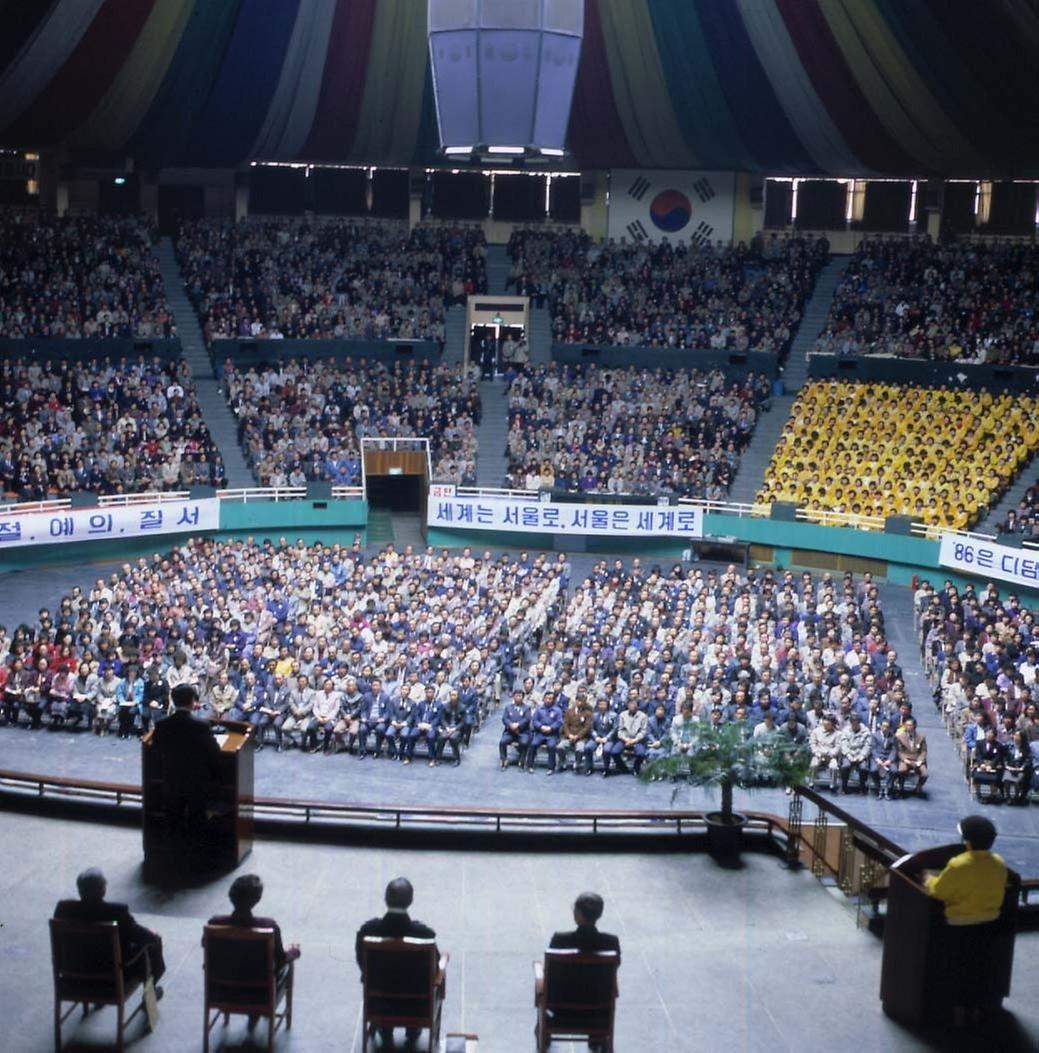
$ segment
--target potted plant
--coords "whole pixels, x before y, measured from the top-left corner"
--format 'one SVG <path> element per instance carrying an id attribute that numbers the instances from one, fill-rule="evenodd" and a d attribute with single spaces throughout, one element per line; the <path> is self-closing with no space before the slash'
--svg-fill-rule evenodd
<path id="1" fill-rule="evenodd" d="M 794 786 L 804 781 L 808 773 L 809 751 L 776 730 L 755 739 L 742 721 L 715 725 L 705 724 L 698 727 L 685 750 L 674 749 L 666 755 L 646 764 L 639 775 L 642 780 L 651 781 L 666 778 L 673 781 L 683 779 L 691 786 L 719 786 L 721 793 L 721 809 L 705 814 L 709 851 L 720 864 L 737 865 L 746 817 L 733 809 L 733 790 L 736 785 L 746 790 L 762 786 Z M 676 785 L 672 800 L 681 789 Z"/>

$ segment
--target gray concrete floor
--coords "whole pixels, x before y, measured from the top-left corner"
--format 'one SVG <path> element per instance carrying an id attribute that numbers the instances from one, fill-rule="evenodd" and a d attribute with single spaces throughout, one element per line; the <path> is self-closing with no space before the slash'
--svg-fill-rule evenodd
<path id="1" fill-rule="evenodd" d="M 506 1053 L 533 1048 L 532 967 L 553 929 L 567 925 L 571 900 L 584 887 L 601 891 L 608 905 L 601 927 L 620 934 L 623 950 L 616 1034 L 620 1053 L 648 1051 L 810 1051 L 852 1047 L 858 1052 L 956 1048 L 950 1037 L 913 1034 L 883 1016 L 878 999 L 881 944 L 856 924 L 846 904 L 805 872 L 787 872 L 772 856 L 748 854 L 742 871 L 720 871 L 703 854 L 524 854 L 391 850 L 259 842 L 244 867 L 265 878 L 263 912 L 278 918 L 287 940 L 301 943 L 294 1028 L 278 1040 L 279 1051 L 360 1050 L 360 988 L 351 945 L 357 925 L 380 910 L 382 888 L 396 874 L 408 874 L 418 890 L 413 913 L 437 929 L 441 949 L 451 954 L 444 1027 L 480 1034 L 479 1053 Z M 202 984 L 200 937 L 203 920 L 226 907 L 227 878 L 202 887 L 170 893 L 141 884 L 139 835 L 134 831 L 0 813 L 0 837 L 7 850 L 0 876 L 0 1049 L 23 1053 L 52 1049 L 47 918 L 58 898 L 74 894 L 74 875 L 87 864 L 102 865 L 110 880 L 110 898 L 128 901 L 139 920 L 163 934 L 168 965 L 160 1024 L 150 1036 L 134 1024 L 129 1049 L 137 1053 L 194 1050 L 201 1046 Z M 1010 1012 L 988 1046 L 972 1038 L 969 1049 L 1039 1049 L 1039 935 L 1020 936 Z M 69 1050 L 111 1049 L 114 1015 L 107 1009 L 68 1029 Z M 262 1025 L 251 1044 L 239 1018 L 218 1031 L 224 1051 L 261 1048 Z"/>

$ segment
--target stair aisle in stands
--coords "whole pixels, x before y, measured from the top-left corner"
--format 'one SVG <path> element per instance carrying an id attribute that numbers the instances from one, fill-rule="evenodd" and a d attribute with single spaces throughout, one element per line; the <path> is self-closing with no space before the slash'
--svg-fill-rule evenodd
<path id="1" fill-rule="evenodd" d="M 486 264 L 487 278 L 487 290 L 489 294 L 503 294 L 507 293 L 506 284 L 512 265 L 505 245 L 493 244 L 487 246 Z"/>
<path id="2" fill-rule="evenodd" d="M 454 305 L 447 309 L 445 319 L 445 341 L 442 360 L 444 364 L 453 365 L 460 365 L 464 360 L 466 332 L 465 334 L 467 312 L 466 305 Z"/>
<path id="3" fill-rule="evenodd" d="M 832 256 L 820 271 L 812 294 L 806 303 L 802 319 L 794 338 L 783 374 L 784 384 L 788 392 L 796 392 L 805 384 L 808 374 L 807 356 L 814 348 L 818 336 L 823 328 L 836 290 L 850 261 L 852 256 Z"/>
<path id="4" fill-rule="evenodd" d="M 507 401 L 501 379 L 480 381 L 480 394 L 482 405 L 482 417 L 477 433 L 478 446 L 477 469 L 477 484 L 481 487 L 499 488 L 504 486 L 507 467 L 505 449 L 508 426 Z"/>
<path id="5" fill-rule="evenodd" d="M 157 247 L 157 255 L 169 305 L 175 317 L 177 330 L 183 349 L 183 357 L 190 367 L 200 409 L 225 465 L 228 487 L 232 489 L 254 487 L 256 481 L 242 454 L 235 419 L 216 379 L 194 308 L 184 290 L 184 284 L 171 239 L 165 235 Z"/>
<path id="6" fill-rule="evenodd" d="M 772 398 L 771 409 L 760 416 L 748 448 L 742 455 L 734 481 L 726 500 L 738 503 L 753 503 L 764 479 L 765 471 L 771 458 L 773 449 L 788 418 L 795 396 L 785 395 Z"/>
<path id="7" fill-rule="evenodd" d="M 549 309 L 534 307 L 533 302 L 529 313 L 530 329 L 528 340 L 528 349 L 531 364 L 548 363 L 552 361 L 551 348 L 552 344 L 551 321 Z"/>
<path id="8" fill-rule="evenodd" d="M 1039 475 L 1039 452 L 1029 459 L 1000 501 L 992 507 L 975 528 L 978 532 L 997 534 L 999 526 L 1007 517 L 1011 509 L 1016 511 L 1026 491 L 1035 484 Z"/>

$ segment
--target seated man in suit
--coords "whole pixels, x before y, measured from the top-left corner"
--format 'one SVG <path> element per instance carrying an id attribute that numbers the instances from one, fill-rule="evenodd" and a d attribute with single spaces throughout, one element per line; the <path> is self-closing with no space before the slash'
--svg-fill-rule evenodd
<path id="1" fill-rule="evenodd" d="M 386 887 L 385 895 L 386 913 L 381 917 L 375 917 L 362 924 L 357 933 L 355 945 L 356 960 L 363 971 L 363 941 L 366 936 L 400 939 L 406 938 L 435 939 L 436 934 L 432 928 L 409 917 L 408 910 L 413 900 L 413 887 L 408 879 L 401 877 L 393 880 Z M 392 1030 L 384 1029 L 381 1034 L 383 1049 L 393 1048 Z M 407 1037 L 410 1044 L 418 1038 L 418 1032 L 408 1029 Z M 439 959 L 439 950 L 435 954 Z"/>
<path id="2" fill-rule="evenodd" d="M 298 944 L 293 944 L 287 949 L 283 946 L 280 928 L 272 918 L 254 916 L 253 909 L 259 902 L 263 893 L 263 884 L 261 878 L 254 874 L 245 874 L 235 879 L 229 890 L 229 896 L 233 909 L 230 915 L 217 915 L 210 918 L 208 924 L 261 929 L 273 929 L 275 938 L 274 963 L 278 974 L 279 982 L 283 978 L 286 965 L 300 957 L 301 953 Z"/>
<path id="3" fill-rule="evenodd" d="M 616 935 L 600 932 L 596 926 L 604 910 L 604 901 L 600 895 L 592 892 L 584 892 L 577 897 L 573 906 L 573 915 L 577 928 L 571 931 L 558 931 L 553 934 L 549 945 L 550 949 L 576 949 L 582 952 L 592 953 L 602 951 L 615 951 L 620 958 L 620 946 L 619 939 Z"/>
<path id="4" fill-rule="evenodd" d="M 148 959 L 152 981 L 156 983 L 163 976 L 165 969 L 161 936 L 136 922 L 125 903 L 106 902 L 107 880 L 99 868 L 88 868 L 77 876 L 78 900 L 68 899 L 59 901 L 53 916 L 58 919 L 86 922 L 117 921 L 121 955 L 124 963 L 129 962 L 143 949 L 146 954 L 123 968 L 127 979 L 141 979 L 145 972 L 144 956 Z M 156 998 L 162 998 L 162 987 L 155 987 Z"/>
<path id="5" fill-rule="evenodd" d="M 186 683 L 177 686 L 170 692 L 174 713 L 155 724 L 153 747 L 158 750 L 163 783 L 163 803 L 168 819 L 170 833 L 175 837 L 184 838 L 190 848 L 201 848 L 205 840 L 210 783 L 217 773 L 220 751 L 209 723 L 193 716 L 192 711 L 198 700 L 197 688 Z"/>

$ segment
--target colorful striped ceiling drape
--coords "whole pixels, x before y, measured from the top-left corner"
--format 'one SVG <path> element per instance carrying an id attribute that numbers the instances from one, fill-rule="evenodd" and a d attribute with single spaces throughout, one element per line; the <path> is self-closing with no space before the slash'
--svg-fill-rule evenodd
<path id="1" fill-rule="evenodd" d="M 704 167 L 780 173 L 854 175 L 1039 175 L 1039 94 L 1033 85 L 1039 62 L 1039 13 L 1025 0 L 782 0 L 585 0 L 585 33 L 568 138 L 575 163 L 582 167 Z M 41 0 L 34 4 L 0 2 L 0 145 L 29 148 L 65 144 L 78 149 L 132 154 L 148 164 L 233 165 L 250 159 L 422 164 L 438 159 L 423 0 Z"/>

